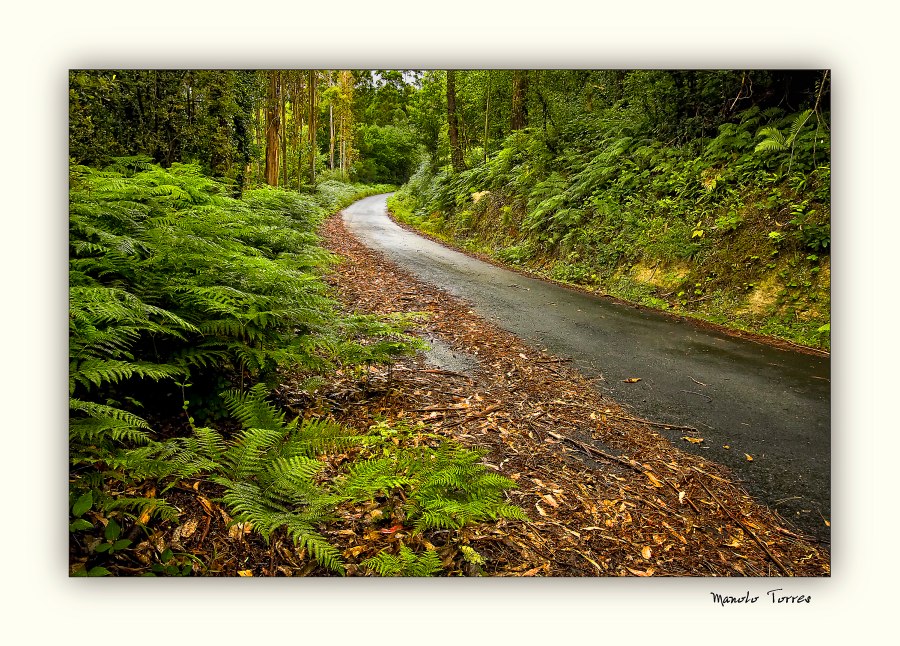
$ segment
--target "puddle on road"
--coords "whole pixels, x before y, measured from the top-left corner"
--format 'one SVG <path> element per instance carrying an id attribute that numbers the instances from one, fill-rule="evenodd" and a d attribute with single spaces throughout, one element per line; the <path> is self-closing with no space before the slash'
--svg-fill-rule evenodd
<path id="1" fill-rule="evenodd" d="M 478 366 L 478 359 L 472 355 L 456 350 L 451 346 L 437 337 L 427 337 L 423 339 L 428 343 L 431 349 L 423 353 L 428 364 L 437 368 L 463 374 L 471 377 Z"/>

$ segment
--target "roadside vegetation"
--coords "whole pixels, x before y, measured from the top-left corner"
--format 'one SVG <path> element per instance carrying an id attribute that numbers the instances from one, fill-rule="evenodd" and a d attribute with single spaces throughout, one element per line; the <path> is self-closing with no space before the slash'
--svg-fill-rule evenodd
<path id="1" fill-rule="evenodd" d="M 484 129 L 470 130 L 461 163 L 453 164 L 451 135 L 427 152 L 414 175 L 388 203 L 396 218 L 425 232 L 507 264 L 650 307 L 827 350 L 830 346 L 830 141 L 828 73 L 614 71 L 508 72 L 512 86 L 507 114 L 484 111 L 484 105 L 497 105 L 498 72 L 493 72 L 493 90 L 483 72 L 456 72 L 456 119 L 471 125 L 480 104 Z M 516 108 L 516 87 L 527 89 Z"/>
<path id="2" fill-rule="evenodd" d="M 321 247 L 316 231 L 325 217 L 362 196 L 393 190 L 393 185 L 372 183 L 391 164 L 373 153 L 365 170 L 370 183 L 351 182 L 349 167 L 357 152 L 336 133 L 331 143 L 342 150 L 331 169 L 327 155 L 314 155 L 309 168 L 278 163 L 287 134 L 265 140 L 253 105 L 266 105 L 265 83 L 287 78 L 275 73 L 72 72 L 71 81 L 69 323 L 70 575 L 78 576 L 135 575 L 166 576 L 248 574 L 247 559 L 204 557 L 181 547 L 180 538 L 206 536 L 212 517 L 198 530 L 197 508 L 214 514 L 227 532 L 255 536 L 256 545 L 292 545 L 294 558 L 318 573 L 345 574 L 345 557 L 323 531 L 362 508 L 385 510 L 372 520 L 373 531 L 404 521 L 414 536 L 387 552 L 372 554 L 360 574 L 433 574 L 444 570 L 425 532 L 449 530 L 500 518 L 525 519 L 522 509 L 507 503 L 504 492 L 516 484 L 484 469 L 479 453 L 425 431 L 373 424 L 352 428 L 315 409 L 317 387 L 338 375 L 363 384 L 368 371 L 425 347 L 406 332 L 416 315 L 359 315 L 341 312 L 322 277 L 338 259 Z M 307 402 L 291 413 L 273 400 L 274 390 L 290 379 Z M 330 91 L 323 74 L 305 97 L 314 103 Z M 132 109 L 151 94 L 157 97 L 153 119 Z M 282 116 L 300 102 L 269 106 L 271 115 Z"/>

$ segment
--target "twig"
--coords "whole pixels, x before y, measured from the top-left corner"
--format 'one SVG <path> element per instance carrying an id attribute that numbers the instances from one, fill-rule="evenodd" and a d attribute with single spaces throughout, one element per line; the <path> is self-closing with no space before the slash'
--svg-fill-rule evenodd
<path id="1" fill-rule="evenodd" d="M 468 422 L 485 416 L 501 408 L 501 404 L 493 404 L 479 412 L 468 416 L 462 419 L 442 427 L 443 428 L 451 428 Z"/>
<path id="2" fill-rule="evenodd" d="M 767 545 L 753 532 L 751 528 L 739 519 L 734 516 L 730 511 L 719 499 L 705 484 L 701 479 L 696 479 L 704 489 L 715 501 L 719 506 L 730 518 L 744 529 L 748 533 L 785 575 L 789 577 L 793 576 L 791 572 L 787 569 L 769 549 Z"/>
<path id="3" fill-rule="evenodd" d="M 709 401 L 707 402 L 711 402 L 713 401 L 712 397 L 709 396 L 703 393 L 695 391 L 682 390 L 679 392 L 683 392 L 689 394 L 694 394 L 705 398 Z"/>
<path id="4" fill-rule="evenodd" d="M 571 358 L 553 358 L 549 359 L 538 359 L 533 361 L 538 364 L 545 363 L 559 363 L 570 362 L 574 360 Z"/>
<path id="5" fill-rule="evenodd" d="M 613 418 L 628 421 L 643 423 L 651 426 L 660 427 L 673 430 L 684 430 L 688 431 L 699 432 L 697 428 L 688 426 L 684 426 L 651 421 L 644 419 L 618 415 L 607 413 L 603 413 L 603 414 Z"/>
<path id="6" fill-rule="evenodd" d="M 690 379 L 695 383 L 702 386 L 708 386 L 708 384 L 706 384 L 697 380 L 690 376 L 689 375 L 689 379 Z"/>
<path id="7" fill-rule="evenodd" d="M 471 377 L 458 373 L 452 371 L 437 369 L 420 369 L 421 372 L 432 374 L 437 374 L 451 376 L 468 380 L 469 382 L 473 381 Z"/>
<path id="8" fill-rule="evenodd" d="M 600 457 L 619 463 L 639 473 L 643 474 L 647 471 L 640 466 L 636 466 L 623 458 L 610 454 L 580 442 L 548 430 L 548 435 L 569 443 L 578 448 L 589 455 Z"/>

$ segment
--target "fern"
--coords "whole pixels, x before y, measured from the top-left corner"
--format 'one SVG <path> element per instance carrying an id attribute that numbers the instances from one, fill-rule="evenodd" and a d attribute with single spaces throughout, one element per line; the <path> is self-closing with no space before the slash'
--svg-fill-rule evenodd
<path id="1" fill-rule="evenodd" d="M 504 491 L 516 486 L 512 480 L 487 471 L 481 462 L 481 454 L 464 449 L 449 441 L 444 441 L 437 449 L 421 448 L 401 448 L 388 457 L 370 460 L 353 466 L 343 484 L 342 491 L 353 500 L 371 499 L 377 496 L 389 496 L 395 489 L 403 489 L 407 501 L 404 507 L 407 517 L 412 520 L 417 531 L 432 529 L 457 529 L 472 523 L 497 519 L 501 517 L 528 520 L 522 509 L 505 503 Z"/>
<path id="2" fill-rule="evenodd" d="M 410 577 L 427 577 L 432 576 L 443 569 L 440 558 L 434 550 L 427 550 L 418 555 L 406 546 L 401 546 L 397 554 L 393 555 L 383 551 L 377 555 L 363 562 L 362 565 L 383 577 L 393 577 L 397 576 Z"/>

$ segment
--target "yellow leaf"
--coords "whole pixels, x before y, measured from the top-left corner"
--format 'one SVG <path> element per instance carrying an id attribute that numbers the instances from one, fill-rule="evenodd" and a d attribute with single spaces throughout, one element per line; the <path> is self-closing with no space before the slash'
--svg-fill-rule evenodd
<path id="1" fill-rule="evenodd" d="M 642 554 L 643 558 L 648 560 L 651 558 L 652 552 L 651 548 L 649 546 L 645 546 L 642 550 Z"/>
<path id="2" fill-rule="evenodd" d="M 828 527 L 832 526 L 831 525 L 830 521 L 826 520 L 824 520 L 825 525 Z"/>
<path id="3" fill-rule="evenodd" d="M 183 525 L 181 529 L 181 537 L 188 538 L 196 531 L 198 524 L 197 518 L 192 518 Z"/>
<path id="4" fill-rule="evenodd" d="M 634 377 L 623 380 L 624 383 L 636 383 L 642 380 L 640 379 L 642 378 L 635 378 Z"/>
<path id="5" fill-rule="evenodd" d="M 703 442 L 703 438 L 696 438 L 684 436 L 680 439 L 682 439 L 694 444 L 698 444 Z"/>
<path id="6" fill-rule="evenodd" d="M 345 558 L 354 558 L 358 556 L 362 552 L 367 548 L 363 545 L 358 546 L 352 547 L 346 550 L 342 553 Z"/>
<path id="7" fill-rule="evenodd" d="M 745 457 L 747 461 L 753 461 L 753 457 L 748 454 L 745 453 Z"/>
<path id="8" fill-rule="evenodd" d="M 730 449 L 730 446 L 728 445 L 723 445 L 723 449 Z"/>
<path id="9" fill-rule="evenodd" d="M 637 576 L 644 577 L 652 576 L 653 572 L 654 572 L 654 568 L 650 568 L 646 571 L 636 570 L 631 568 L 625 567 L 628 571 Z"/>
<path id="10" fill-rule="evenodd" d="M 248 569 L 249 570 L 244 570 L 238 571 L 238 575 L 241 577 L 252 577 L 252 570 Z"/>
<path id="11" fill-rule="evenodd" d="M 645 474 L 653 485 L 657 487 L 664 487 L 663 483 L 658 480 L 652 473 L 646 472 L 645 473 Z"/>
<path id="12" fill-rule="evenodd" d="M 197 498 L 208 514 L 214 515 L 215 509 L 212 503 L 204 496 L 198 494 Z"/>

